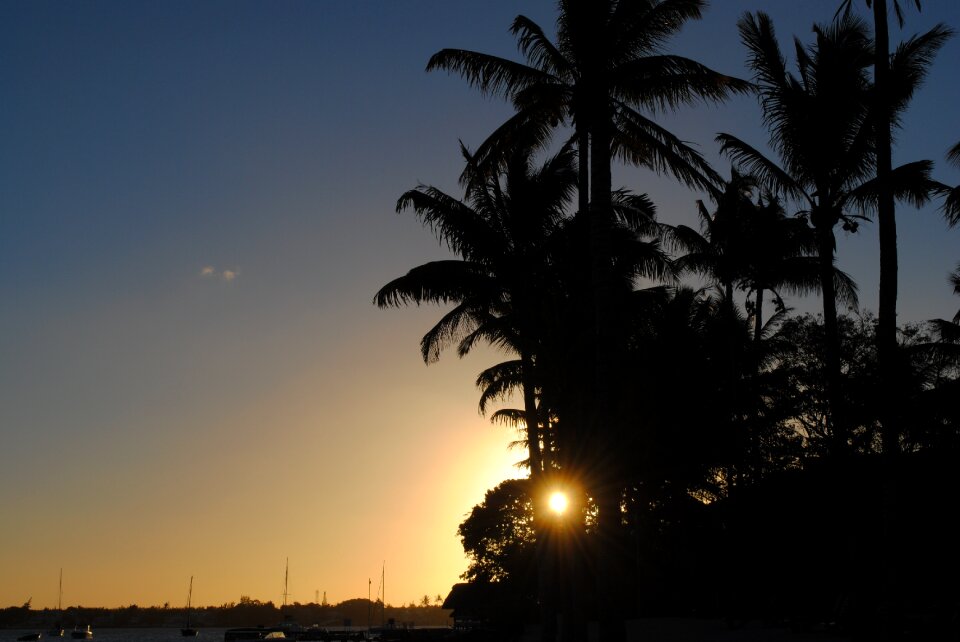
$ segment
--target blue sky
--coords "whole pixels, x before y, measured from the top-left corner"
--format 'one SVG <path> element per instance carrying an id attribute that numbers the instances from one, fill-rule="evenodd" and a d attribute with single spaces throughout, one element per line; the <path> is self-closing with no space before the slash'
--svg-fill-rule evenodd
<path id="1" fill-rule="evenodd" d="M 64 566 L 66 602 L 107 605 L 177 601 L 190 574 L 198 576 L 194 603 L 223 603 L 244 595 L 277 600 L 284 558 L 290 557 L 294 598 L 306 602 L 320 589 L 334 601 L 361 596 L 385 560 L 394 603 L 447 591 L 465 565 L 454 530 L 466 513 L 522 456 L 505 448 L 513 436 L 477 416 L 473 377 L 497 356 L 488 353 L 423 367 L 416 345 L 438 310 L 376 310 L 370 300 L 379 287 L 408 268 L 444 254 L 439 244 L 410 216 L 393 212 L 398 195 L 423 181 L 457 193 L 458 139 L 474 147 L 511 112 L 499 99 L 482 97 L 457 77 L 423 71 L 429 55 L 446 46 L 517 56 L 509 24 L 518 12 L 552 27 L 552 1 L 320 0 L 313 2 L 0 2 L 0 426 L 0 511 L 8 523 L 37 523 L 36 532 L 0 532 L 0 604 L 53 605 L 57 570 Z M 958 304 L 944 278 L 960 258 L 957 236 L 932 209 L 900 212 L 900 318 L 910 321 L 953 316 Z M 773 16 L 786 50 L 792 33 L 808 41 L 812 20 L 829 21 L 837 4 L 827 0 L 799 3 L 725 0 L 683 31 L 671 48 L 729 74 L 745 75 L 735 23 L 744 10 L 763 8 Z M 960 100 L 954 76 L 960 40 L 949 41 L 905 121 L 896 160 L 934 159 L 940 179 L 960 183 L 960 172 L 940 161 L 960 136 L 954 120 Z M 662 120 L 726 171 L 712 138 L 727 131 L 759 145 L 766 140 L 755 99 L 740 98 L 720 108 L 690 109 Z M 635 168 L 620 168 L 614 182 L 653 195 L 666 222 L 694 224 L 696 194 Z M 868 224 L 856 236 L 840 237 L 839 262 L 859 281 L 864 307 L 876 309 L 876 227 Z M 906 10 L 908 34 L 942 21 L 960 27 L 960 7 L 942 0 Z M 278 515 L 297 515 L 302 528 L 274 530 L 262 527 Z M 234 531 L 223 526 L 240 517 L 256 524 Z M 817 309 L 812 300 L 793 302 L 801 309 Z"/>

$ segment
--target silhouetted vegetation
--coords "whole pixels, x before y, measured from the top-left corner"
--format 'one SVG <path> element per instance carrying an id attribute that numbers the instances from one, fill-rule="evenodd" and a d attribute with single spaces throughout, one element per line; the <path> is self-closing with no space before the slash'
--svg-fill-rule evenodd
<path id="1" fill-rule="evenodd" d="M 546 641 L 559 614 L 566 638 L 581 636 L 586 617 L 598 617 L 603 641 L 623 638 L 623 615 L 707 615 L 833 627 L 890 638 L 944 633 L 960 620 L 960 589 L 949 587 L 960 568 L 949 511 L 960 484 L 951 471 L 960 453 L 960 337 L 956 320 L 890 327 L 896 312 L 894 215 L 897 203 L 920 206 L 940 196 L 948 223 L 957 224 L 956 189 L 933 180 L 931 160 L 890 166 L 891 134 L 951 30 L 941 24 L 888 50 L 883 1 L 873 0 L 877 39 L 849 2 L 814 30 L 813 43 L 795 43 L 796 73 L 790 71 L 768 15 L 747 13 L 738 24 L 773 155 L 731 134 L 718 135 L 721 150 L 735 163 L 727 182 L 685 144 L 649 119 L 658 109 L 722 99 L 748 85 L 666 52 L 663 44 L 685 21 L 701 17 L 702 1 L 560 1 L 556 43 L 523 15 L 512 24 L 526 64 L 452 48 L 435 54 L 427 68 L 455 71 L 481 90 L 511 99 L 517 113 L 474 152 L 464 150 L 463 200 L 424 185 L 400 198 L 398 212 L 410 207 L 457 257 L 424 265 L 385 286 L 374 299 L 380 307 L 429 302 L 454 306 L 421 341 L 425 362 L 454 346 L 461 357 L 483 341 L 516 357 L 487 369 L 477 378 L 484 413 L 495 402 L 522 398 L 522 409 L 498 408 L 492 418 L 518 427 L 528 453 L 529 479 L 508 481 L 491 490 L 458 531 L 471 563 L 463 579 L 512 591 L 519 602 L 537 603 Z M 610 164 L 615 157 L 674 177 L 711 198 L 713 211 L 700 200 L 701 230 L 668 224 L 649 197 L 610 185 Z M 882 229 L 881 318 L 857 309 L 856 283 L 835 268 L 835 227 L 854 232 L 876 215 Z M 783 296 L 820 294 L 823 315 L 793 315 Z M 571 494 L 572 510 L 563 519 L 549 515 L 545 495 L 558 486 Z M 559 131 L 561 152 L 538 166 L 534 160 Z M 696 290 L 688 274 L 708 284 Z"/>
<path id="2" fill-rule="evenodd" d="M 197 627 L 218 627 L 275 626 L 282 622 L 291 620 L 304 626 L 318 625 L 322 627 L 338 628 L 348 623 L 353 626 L 367 626 L 368 622 L 375 627 L 392 620 L 396 625 L 411 624 L 417 626 L 450 626 L 449 610 L 441 609 L 439 599 L 426 597 L 417 604 L 411 603 L 405 606 L 383 606 L 379 600 L 371 602 L 366 599 L 351 599 L 335 605 L 311 603 L 278 606 L 269 601 L 265 602 L 242 595 L 239 601 L 218 606 L 192 607 L 190 616 L 192 624 Z M 165 606 L 145 606 L 131 605 L 113 609 L 76 606 L 65 608 L 59 613 L 52 609 L 30 610 L 29 605 L 0 609 L 0 628 L 35 628 L 42 630 L 58 620 L 66 627 L 90 624 L 96 627 L 182 627 L 186 614 L 185 609 Z"/>

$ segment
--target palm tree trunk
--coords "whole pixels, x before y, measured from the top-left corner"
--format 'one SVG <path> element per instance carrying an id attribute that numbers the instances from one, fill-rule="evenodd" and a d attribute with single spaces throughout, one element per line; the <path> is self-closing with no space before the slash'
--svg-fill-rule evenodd
<path id="1" fill-rule="evenodd" d="M 839 327 L 836 305 L 836 295 L 833 259 L 835 242 L 831 220 L 816 226 L 821 287 L 823 301 L 824 331 L 824 357 L 826 369 L 826 388 L 829 410 L 831 434 L 831 453 L 835 456 L 844 456 L 848 450 L 845 417 L 842 406 Z"/>
<path id="2" fill-rule="evenodd" d="M 543 488 L 544 470 L 539 431 L 540 423 L 535 391 L 534 362 L 528 351 L 524 350 L 521 355 L 524 408 L 531 486 L 533 490 L 533 525 L 536 545 L 537 573 L 537 592 L 540 609 L 541 631 L 541 642 L 555 642 L 556 635 L 557 600 L 555 594 L 555 578 L 554 557 L 551 540 L 546 522 L 548 514 Z"/>
<path id="3" fill-rule="evenodd" d="M 894 198 L 891 189 L 889 177 L 892 171 L 891 117 L 887 97 L 889 81 L 889 38 L 887 24 L 887 0 L 874 0 L 873 5 L 875 28 L 875 82 L 878 98 L 875 129 L 877 154 L 877 175 L 880 191 L 878 202 L 878 220 L 880 247 L 880 274 L 877 343 L 881 380 L 881 430 L 883 453 L 894 456 L 899 452 L 898 401 L 899 390 L 896 383 L 897 371 L 897 330 L 896 326 L 898 278 L 897 236 Z"/>
<path id="4" fill-rule="evenodd" d="M 593 105 L 591 124 L 591 181 L 590 226 L 591 278 L 594 300 L 594 380 L 592 400 L 592 437 L 594 444 L 590 475 L 598 509 L 597 530 L 596 588 L 599 607 L 599 633 L 601 642 L 621 642 L 626 636 L 623 614 L 623 557 L 621 553 L 620 477 L 617 468 L 617 424 L 612 412 L 613 357 L 616 347 L 616 325 L 613 312 L 615 293 L 615 285 L 611 262 L 612 205 L 611 144 L 611 121 L 606 91 L 597 91 L 594 95 L 603 97 L 603 101 Z"/>
<path id="5" fill-rule="evenodd" d="M 537 406 L 535 387 L 534 366 L 533 359 L 527 350 L 521 356 L 521 374 L 523 387 L 524 411 L 529 462 L 531 480 L 539 480 L 544 470 L 542 454 L 540 446 L 540 427 L 539 412 Z"/>
<path id="6" fill-rule="evenodd" d="M 762 413 L 759 389 L 759 383 L 762 361 L 763 309 L 764 288 L 758 285 L 756 289 L 753 347 L 751 359 L 749 400 L 753 422 L 747 426 L 750 430 L 748 434 L 748 442 L 750 462 L 748 469 L 753 483 L 762 479 L 764 466 L 763 449 L 763 437 L 760 433 L 762 423 Z"/>
<path id="7" fill-rule="evenodd" d="M 590 194 L 589 140 L 589 133 L 587 127 L 578 123 L 577 128 L 578 160 L 578 216 L 586 216 L 589 210 Z"/>
<path id="8" fill-rule="evenodd" d="M 762 330 L 763 326 L 762 321 L 762 310 L 764 290 L 762 287 L 758 287 L 756 295 L 754 335 L 754 347 L 759 355 L 759 348 L 762 338 Z"/>
<path id="9" fill-rule="evenodd" d="M 889 83 L 889 38 L 887 18 L 887 0 L 873 0 L 875 36 L 874 80 L 878 99 L 875 126 L 877 165 L 877 178 L 880 189 L 877 208 L 880 248 L 880 272 L 877 344 L 881 383 L 880 390 L 880 413 L 882 446 L 884 458 L 883 507 L 883 551 L 884 589 L 880 615 L 887 640 L 901 639 L 899 627 L 900 592 L 898 544 L 900 540 L 898 506 L 899 487 L 898 472 L 900 402 L 897 381 L 897 330 L 896 326 L 898 274 L 897 239 L 895 205 L 889 178 L 892 171 L 892 144 L 890 107 L 887 99 Z"/>

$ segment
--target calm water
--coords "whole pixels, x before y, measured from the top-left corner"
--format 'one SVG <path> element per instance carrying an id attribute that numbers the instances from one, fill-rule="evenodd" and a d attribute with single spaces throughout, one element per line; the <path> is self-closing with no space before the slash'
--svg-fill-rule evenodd
<path id="1" fill-rule="evenodd" d="M 94 628 L 92 642 L 188 642 L 192 640 L 199 642 L 223 642 L 225 628 L 201 628 L 197 638 L 183 637 L 178 628 Z M 25 634 L 38 632 L 36 630 L 14 629 L 0 630 L 0 642 L 15 642 L 18 637 Z M 70 636 L 68 629 L 62 638 L 42 635 L 40 642 L 75 642 Z"/>
<path id="2" fill-rule="evenodd" d="M 199 628 L 199 635 L 195 638 L 181 636 L 180 628 L 101 628 L 93 627 L 93 642 L 223 642 L 225 631 L 231 627 L 217 628 Z M 36 633 L 39 629 L 0 629 L 0 642 L 15 642 L 19 636 L 30 633 Z M 51 637 L 40 631 L 42 635 L 39 642 L 76 642 L 70 636 L 70 629 L 66 629 L 63 637 Z M 328 625 L 327 629 L 338 631 L 362 632 L 367 630 L 367 626 L 344 626 Z M 417 628 L 434 629 L 445 629 L 449 627 L 426 626 Z"/>

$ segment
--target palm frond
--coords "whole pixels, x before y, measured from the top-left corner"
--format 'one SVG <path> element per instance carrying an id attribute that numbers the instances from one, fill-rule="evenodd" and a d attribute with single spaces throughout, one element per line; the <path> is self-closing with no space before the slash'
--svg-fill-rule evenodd
<path id="1" fill-rule="evenodd" d="M 494 412 L 490 417 L 491 422 L 515 428 L 522 428 L 525 424 L 525 414 L 521 409 L 500 409 Z M 526 440 L 519 440 L 510 444 L 510 447 L 520 448 L 526 446 Z"/>
<path id="2" fill-rule="evenodd" d="M 702 189 L 712 192 L 722 183 L 721 177 L 710 165 L 699 152 L 662 127 L 625 104 L 619 102 L 614 124 L 616 131 L 612 150 L 615 155 L 631 163 L 648 168 L 658 173 L 669 173 L 686 186 Z"/>
<path id="3" fill-rule="evenodd" d="M 673 262 L 657 240 L 645 241 L 637 239 L 635 235 L 614 234 L 611 243 L 613 250 L 613 261 L 617 271 L 625 278 L 631 280 L 638 278 L 643 278 L 658 281 L 672 281 L 677 277 Z"/>
<path id="4" fill-rule="evenodd" d="M 931 179 L 933 165 L 931 161 L 925 160 L 909 163 L 893 168 L 886 183 L 896 199 L 909 203 L 918 208 L 928 203 L 932 196 L 941 192 L 944 185 Z M 850 203 L 856 205 L 866 212 L 874 211 L 880 194 L 881 186 L 876 177 L 850 191 L 845 200 Z"/>
<path id="5" fill-rule="evenodd" d="M 491 171 L 503 171 L 510 156 L 519 148 L 525 148 L 535 152 L 545 149 L 551 142 L 550 134 L 555 128 L 558 121 L 558 110 L 545 109 L 545 103 L 539 102 L 528 108 L 520 109 L 503 123 L 480 144 L 472 155 L 476 164 Z M 471 179 L 467 168 L 460 176 L 460 185 L 466 185 Z"/>
<path id="6" fill-rule="evenodd" d="M 518 338 L 514 324 L 514 319 L 502 316 L 486 316 L 484 322 L 478 324 L 472 331 L 462 337 L 458 345 L 457 351 L 458 357 L 465 357 L 478 342 L 482 341 L 505 350 L 518 351 Z"/>
<path id="7" fill-rule="evenodd" d="M 497 242 L 486 222 L 475 210 L 465 203 L 448 195 L 435 187 L 422 185 L 403 194 L 398 201 L 396 206 L 398 212 L 408 208 L 413 209 L 418 218 L 453 252 L 467 259 L 475 256 L 477 247 Z"/>
<path id="8" fill-rule="evenodd" d="M 642 2 L 618 2 L 609 23 L 615 30 L 611 48 L 618 53 L 619 60 L 627 60 L 659 51 L 662 46 L 679 32 L 685 23 L 702 18 L 702 11 L 706 4 L 704 0 L 646 0 Z"/>
<path id="9" fill-rule="evenodd" d="M 751 83 L 716 72 L 704 65 L 688 58 L 672 55 L 660 55 L 634 59 L 619 66 L 612 81 L 615 95 L 622 101 L 631 105 L 640 105 L 654 113 L 700 102 L 717 104 L 733 95 L 750 92 L 755 88 Z"/>
<path id="10" fill-rule="evenodd" d="M 511 360 L 494 365 L 484 370 L 477 377 L 475 384 L 482 391 L 479 403 L 479 412 L 485 415 L 489 404 L 506 399 L 516 390 L 522 386 L 522 364 L 520 360 Z"/>
<path id="11" fill-rule="evenodd" d="M 755 177 L 765 189 L 794 200 L 803 201 L 807 205 L 812 205 L 813 200 L 795 180 L 775 163 L 767 158 L 760 152 L 737 137 L 727 134 L 721 133 L 714 139 L 722 145 L 720 151 L 738 165 L 740 169 Z"/>
<path id="12" fill-rule="evenodd" d="M 424 303 L 444 304 L 452 302 L 459 302 L 480 292 L 489 293 L 489 280 L 483 267 L 467 261 L 451 259 L 430 262 L 411 269 L 404 275 L 393 280 L 381 288 L 374 297 L 374 304 L 381 308 L 413 304 L 420 305 Z"/>
<path id="13" fill-rule="evenodd" d="M 674 243 L 668 247 L 671 249 L 683 251 L 689 253 L 707 253 L 710 249 L 710 240 L 700 232 L 688 226 L 680 224 L 674 227 L 670 239 Z M 702 201 L 697 201 L 697 205 L 702 205 Z"/>
<path id="14" fill-rule="evenodd" d="M 819 276 L 819 258 L 812 256 L 801 256 L 784 259 L 777 267 L 776 273 L 770 281 L 762 284 L 764 288 L 778 295 L 782 293 L 803 296 L 813 293 L 818 293 L 821 289 L 821 282 Z"/>
<path id="15" fill-rule="evenodd" d="M 777 331 L 782 325 L 784 321 L 788 319 L 792 310 L 786 306 L 780 305 L 775 310 L 774 314 L 770 315 L 763 324 L 762 331 L 762 339 L 768 339 L 775 335 Z"/>
<path id="16" fill-rule="evenodd" d="M 899 44 L 890 59 L 889 93 L 887 97 L 895 123 L 916 91 L 922 84 L 927 75 L 938 52 L 946 42 L 955 32 L 941 22 L 923 34 L 916 35 Z"/>
<path id="17" fill-rule="evenodd" d="M 467 303 L 461 303 L 445 314 L 438 323 L 423 336 L 420 343 L 422 357 L 425 363 L 435 363 L 439 358 L 442 351 L 447 345 L 457 342 L 472 331 L 480 324 L 484 312 Z"/>
<path id="18" fill-rule="evenodd" d="M 838 269 L 834 269 L 834 287 L 837 301 L 849 307 L 854 308 L 858 307 L 858 288 L 856 283 L 850 275 Z"/>
<path id="19" fill-rule="evenodd" d="M 659 236 L 662 228 L 656 221 L 656 206 L 647 194 L 634 194 L 624 190 L 616 190 L 612 196 L 612 206 L 615 219 L 634 232 L 643 236 Z"/>
<path id="20" fill-rule="evenodd" d="M 545 72 L 515 61 L 479 52 L 457 49 L 443 49 L 432 56 L 427 63 L 426 71 L 441 70 L 456 73 L 466 79 L 468 83 L 486 93 L 508 97 L 529 86 L 540 83 L 549 83 L 555 81 L 554 77 Z"/>
<path id="21" fill-rule="evenodd" d="M 574 72 L 569 63 L 562 54 L 545 35 L 541 27 L 525 16 L 519 15 L 515 19 L 511 27 L 511 33 L 518 37 L 518 45 L 521 52 L 533 67 L 547 73 L 556 78 L 569 78 Z"/>
<path id="22" fill-rule="evenodd" d="M 956 166 L 960 167 L 960 142 L 959 142 L 949 149 L 947 153 L 947 160 L 952 164 Z"/>
<path id="23" fill-rule="evenodd" d="M 944 201 L 940 208 L 949 225 L 952 227 L 960 224 L 960 186 L 951 188 L 943 184 L 938 192 L 944 197 Z"/>
<path id="24" fill-rule="evenodd" d="M 764 12 L 746 13 L 738 22 L 738 28 L 743 44 L 748 48 L 748 64 L 755 74 L 755 80 L 759 86 L 774 87 L 783 87 L 788 76 L 785 59 L 780 49 L 771 18 Z"/>

